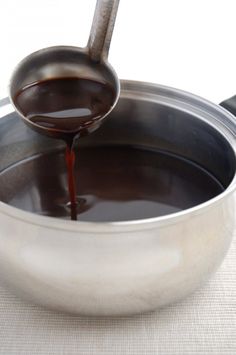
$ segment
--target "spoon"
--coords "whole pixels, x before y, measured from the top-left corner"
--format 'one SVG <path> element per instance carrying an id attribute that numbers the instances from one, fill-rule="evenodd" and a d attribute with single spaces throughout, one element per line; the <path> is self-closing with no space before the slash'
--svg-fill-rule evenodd
<path id="1" fill-rule="evenodd" d="M 17 104 L 17 94 L 23 89 L 38 83 L 48 81 L 52 79 L 75 78 L 90 80 L 96 82 L 105 83 L 113 90 L 112 101 L 106 111 L 101 113 L 103 114 L 93 123 L 91 132 L 99 127 L 107 115 L 114 107 L 118 99 L 120 90 L 120 86 L 118 78 L 114 70 L 108 62 L 107 58 L 118 8 L 119 0 L 97 0 L 93 21 L 88 42 L 86 47 L 82 48 L 70 46 L 54 46 L 39 50 L 29 55 L 20 62 L 13 73 L 10 82 L 10 99 L 15 109 L 18 113 L 31 128 L 43 134 L 58 138 L 66 139 L 62 136 L 62 132 L 55 125 L 55 129 L 51 130 L 44 126 L 30 120 L 23 109 Z M 78 119 L 77 135 L 80 129 L 80 120 Z"/>

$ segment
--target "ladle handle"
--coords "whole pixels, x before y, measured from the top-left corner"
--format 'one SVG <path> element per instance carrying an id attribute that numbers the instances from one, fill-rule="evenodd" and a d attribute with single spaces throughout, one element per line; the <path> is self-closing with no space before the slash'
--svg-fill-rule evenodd
<path id="1" fill-rule="evenodd" d="M 107 59 L 111 40 L 115 22 L 119 3 L 119 0 L 97 0 L 93 21 L 88 42 L 87 47 L 89 51 L 89 54 L 92 60 L 96 62 L 99 62 Z"/>

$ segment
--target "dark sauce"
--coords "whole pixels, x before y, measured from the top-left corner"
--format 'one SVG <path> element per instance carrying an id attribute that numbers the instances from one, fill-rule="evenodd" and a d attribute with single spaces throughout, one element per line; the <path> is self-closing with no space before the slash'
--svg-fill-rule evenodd
<path id="1" fill-rule="evenodd" d="M 215 177 L 199 166 L 185 159 L 159 151 L 151 151 L 129 146 L 108 146 L 96 147 L 79 147 L 79 153 L 75 165 L 75 184 L 80 201 L 76 211 L 81 221 L 105 222 L 134 220 L 161 216 L 181 211 L 200 204 L 220 194 L 225 189 Z M 60 150 L 47 154 L 34 156 L 16 163 L 0 173 L 0 199 L 13 206 L 42 215 L 50 216 L 67 219 L 71 219 L 71 211 L 68 205 L 68 192 L 66 188 L 67 174 L 64 158 L 64 152 Z"/>
<path id="2" fill-rule="evenodd" d="M 61 139 L 66 142 L 66 157 L 68 181 L 68 187 L 70 200 L 71 214 L 71 219 L 75 220 L 77 217 L 77 202 L 75 181 L 74 174 L 74 168 L 75 154 L 73 148 L 75 139 L 81 137 L 90 133 L 99 127 L 104 117 L 110 111 L 115 99 L 115 92 L 108 84 L 88 79 L 71 77 L 69 78 L 59 78 L 36 82 L 26 86 L 18 92 L 14 100 L 17 107 L 23 114 L 27 120 L 34 124 L 33 128 L 37 131 L 51 137 Z M 47 193 L 47 188 L 45 185 L 45 193 Z"/>

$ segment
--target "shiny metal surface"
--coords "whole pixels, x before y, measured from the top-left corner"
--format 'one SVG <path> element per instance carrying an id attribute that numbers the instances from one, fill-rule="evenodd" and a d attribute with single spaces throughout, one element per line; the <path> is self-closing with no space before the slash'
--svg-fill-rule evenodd
<path id="1" fill-rule="evenodd" d="M 33 83 L 54 78 L 73 77 L 84 78 L 107 83 L 114 89 L 114 102 L 109 112 L 113 109 L 117 102 L 120 91 L 120 83 L 115 71 L 107 61 L 108 52 L 115 22 L 116 16 L 118 10 L 119 0 L 97 0 L 96 8 L 89 38 L 88 45 L 84 48 L 69 46 L 57 46 L 42 49 L 30 54 L 19 63 L 12 75 L 9 88 L 9 95 L 13 106 L 15 106 L 15 95 L 24 87 Z M 34 123 L 26 119 L 16 106 L 15 109 L 18 113 L 32 129 L 45 134 L 45 129 Z"/>
<path id="2" fill-rule="evenodd" d="M 89 51 L 89 55 L 92 60 L 98 63 L 101 59 L 107 61 L 108 54 L 111 40 L 116 18 L 117 13 L 119 4 L 119 0 L 100 0 L 97 1 L 92 25 L 88 42 L 87 47 Z"/>
<path id="3" fill-rule="evenodd" d="M 83 315 L 122 315 L 146 312 L 179 300 L 192 292 L 206 281 L 221 263 L 230 244 L 235 223 L 235 194 L 236 128 L 234 117 L 224 109 L 195 96 L 178 90 L 146 83 L 122 81 L 121 96 L 116 107 L 102 127 L 90 136 L 81 140 L 81 145 L 127 144 L 148 146 L 154 149 L 166 150 L 192 160 L 206 168 L 228 187 L 223 193 L 203 204 L 190 209 L 162 217 L 135 221 L 108 223 L 94 223 L 67 221 L 31 214 L 0 202 L 0 275 L 7 285 L 19 295 L 39 304 L 55 309 Z M 38 135 L 29 129 L 12 113 L 0 119 L 0 169 L 33 154 L 47 150 L 51 150 L 62 143 Z"/>

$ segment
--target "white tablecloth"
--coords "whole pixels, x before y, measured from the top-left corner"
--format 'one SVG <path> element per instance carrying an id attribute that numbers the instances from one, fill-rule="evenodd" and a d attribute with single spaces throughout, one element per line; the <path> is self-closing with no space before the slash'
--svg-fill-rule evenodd
<path id="1" fill-rule="evenodd" d="M 219 270 L 208 284 L 184 301 L 153 313 L 133 317 L 104 319 L 98 318 L 85 318 L 52 312 L 34 305 L 27 304 L 7 291 L 4 287 L 0 287 L 0 355 L 34 355 L 39 354 L 46 355 L 50 354 L 61 355 L 91 355 L 113 354 L 118 355 L 174 355 L 213 354 L 236 355 L 236 239 L 235 237 L 230 250 Z"/>

